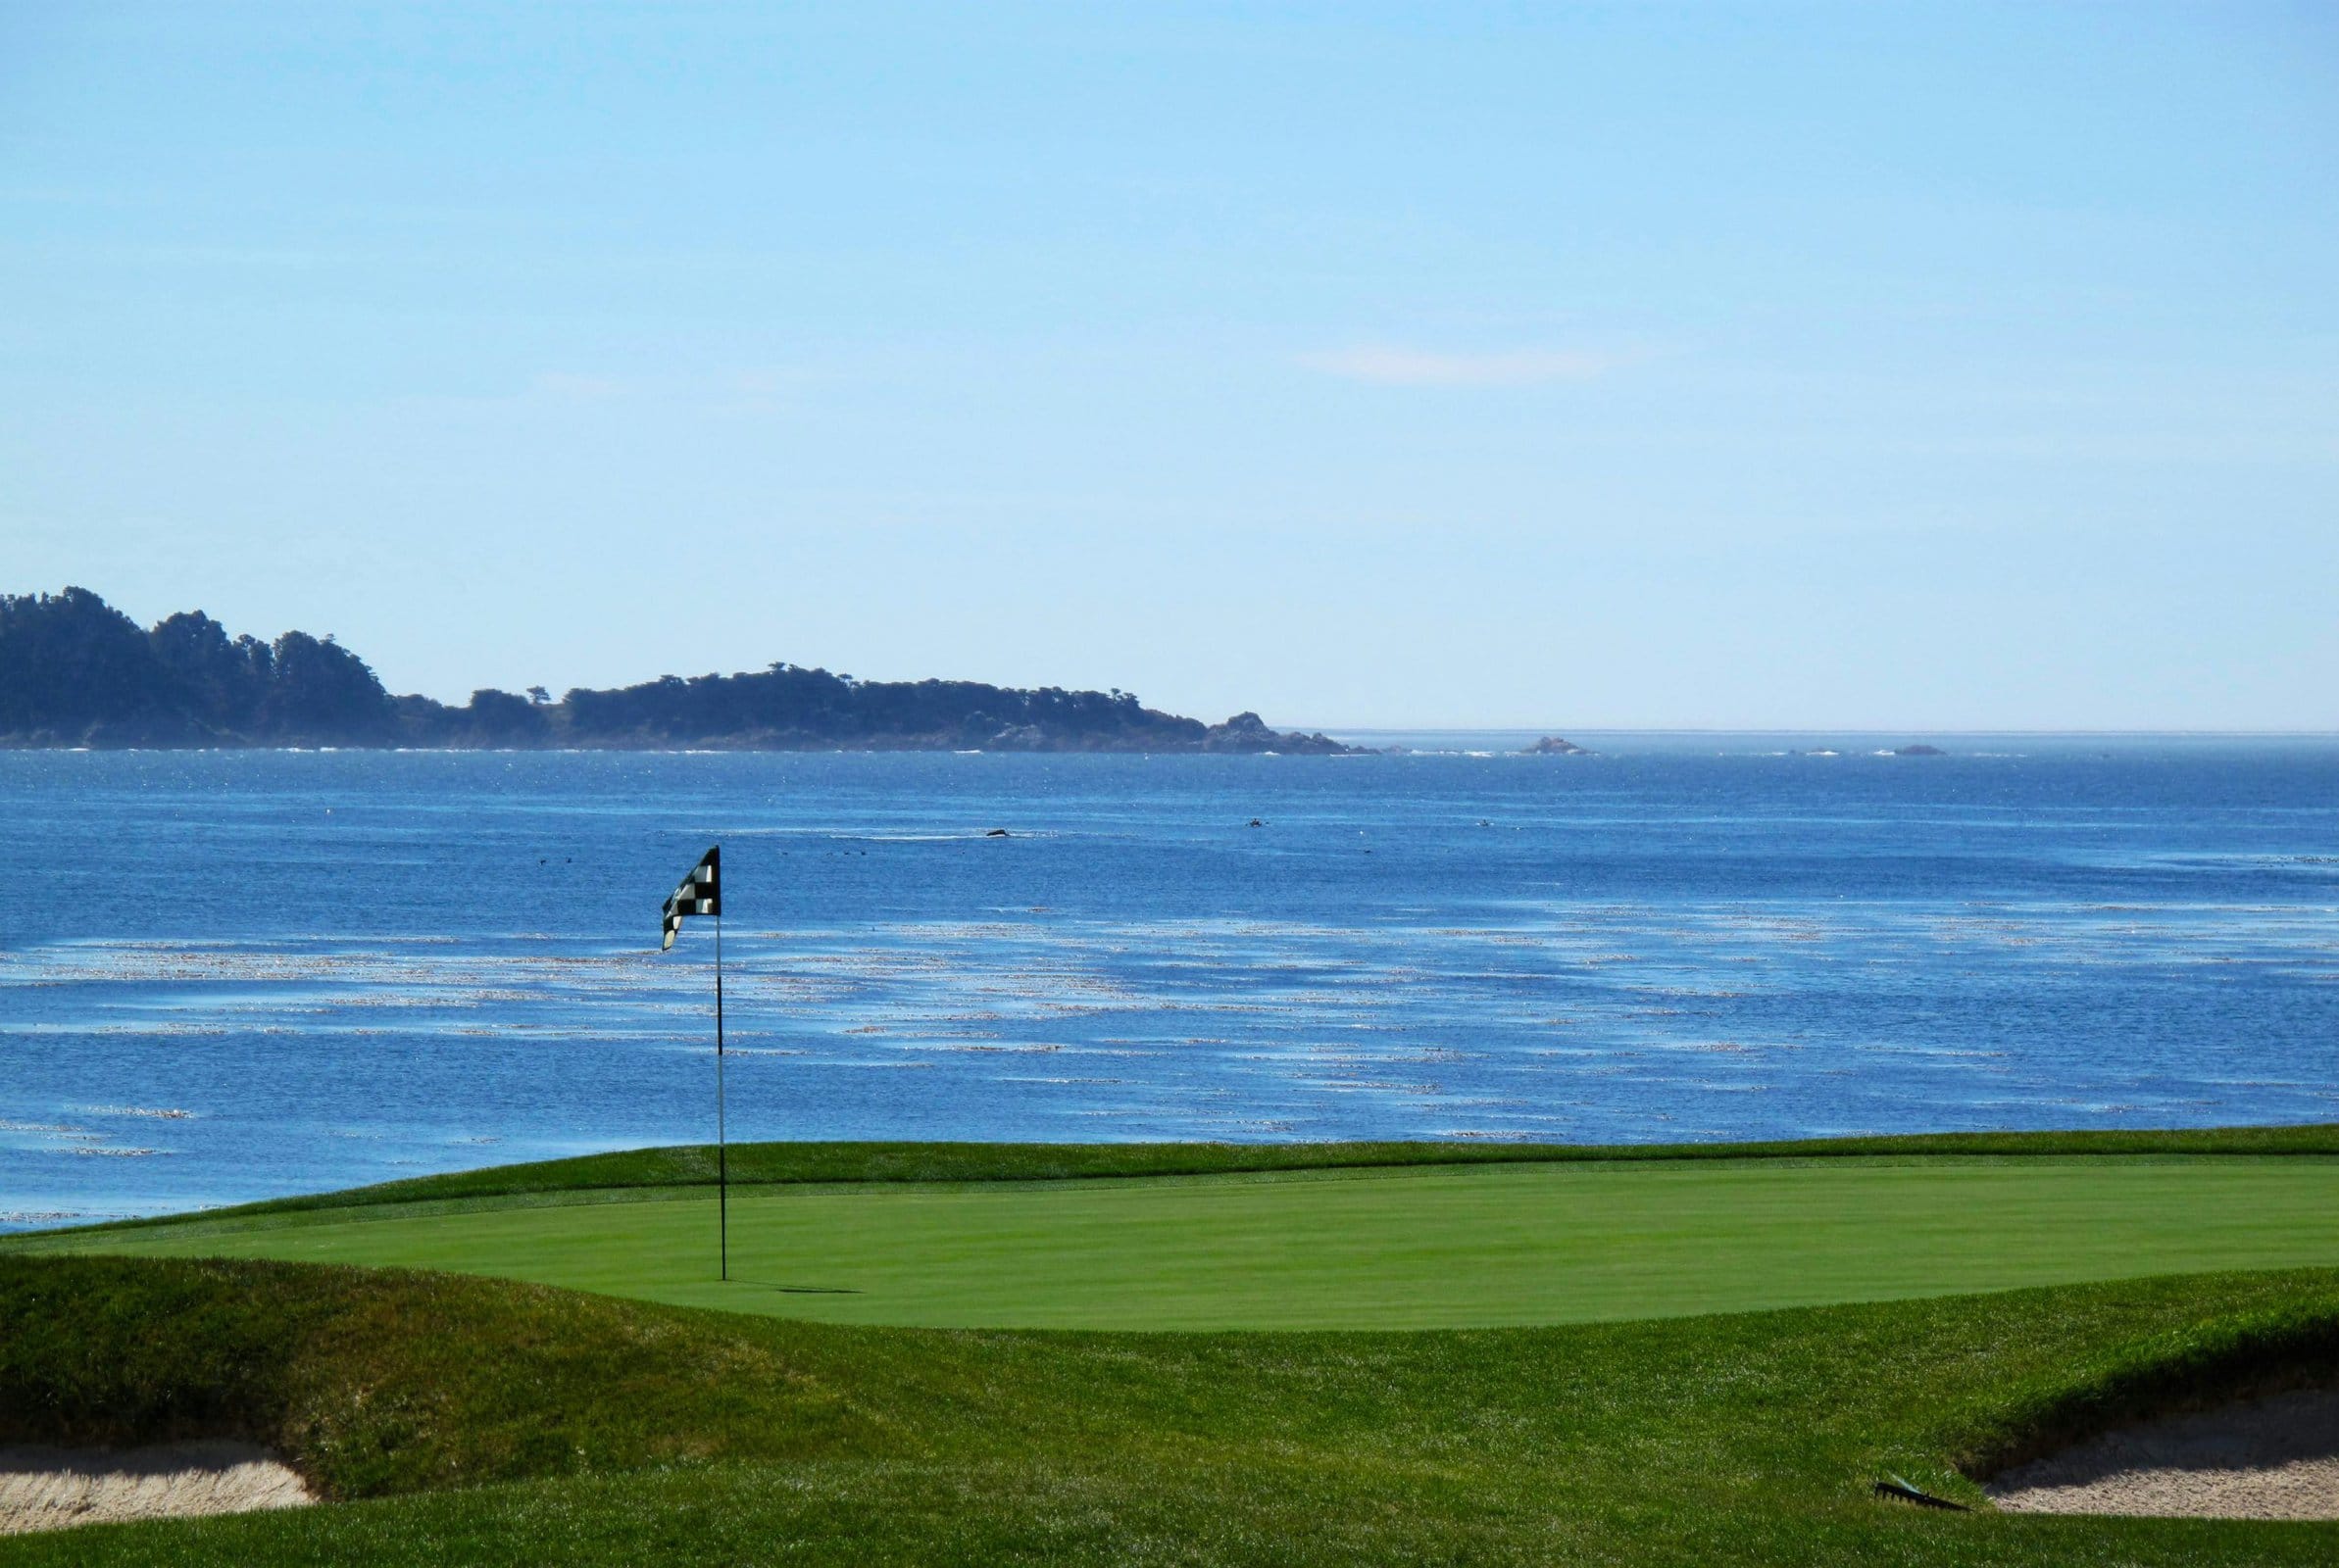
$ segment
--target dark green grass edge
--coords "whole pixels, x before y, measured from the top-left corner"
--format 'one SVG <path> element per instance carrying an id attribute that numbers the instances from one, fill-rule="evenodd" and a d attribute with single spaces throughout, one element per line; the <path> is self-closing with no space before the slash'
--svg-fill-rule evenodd
<path id="1" fill-rule="evenodd" d="M 2297 1389 L 2339 1387 L 2339 1313 L 2328 1300 L 2317 1301 L 2303 1296 L 2238 1314 L 2189 1323 L 2106 1350 L 2068 1379 L 2040 1381 L 2016 1390 L 1986 1413 L 1969 1414 L 1941 1440 L 1950 1461 L 1965 1477 L 1983 1478 L 2048 1454 L 2112 1428 Z"/>
<path id="2" fill-rule="evenodd" d="M 1455 1142 L 1037 1144 L 928 1142 L 777 1142 L 732 1145 L 726 1154 L 728 1180 L 737 1186 L 1058 1181 L 1502 1164 L 1837 1158 L 1841 1157 L 2301 1155 L 2339 1156 L 2339 1123 L 2208 1129 L 1957 1133 L 1833 1138 L 1768 1142 L 1626 1145 L 1481 1144 Z M 695 1145 L 635 1150 L 494 1166 L 197 1211 L 23 1234 L 10 1240 L 373 1205 L 711 1186 L 719 1179 L 716 1146 Z"/>

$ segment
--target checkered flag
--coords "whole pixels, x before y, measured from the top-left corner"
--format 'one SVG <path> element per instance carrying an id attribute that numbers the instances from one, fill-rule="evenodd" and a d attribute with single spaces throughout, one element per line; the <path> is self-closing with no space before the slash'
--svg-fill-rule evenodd
<path id="1" fill-rule="evenodd" d="M 709 849 L 663 906 L 663 933 L 661 952 L 672 949 L 685 916 L 698 915 L 720 916 L 722 912 L 719 872 L 720 846 Z"/>

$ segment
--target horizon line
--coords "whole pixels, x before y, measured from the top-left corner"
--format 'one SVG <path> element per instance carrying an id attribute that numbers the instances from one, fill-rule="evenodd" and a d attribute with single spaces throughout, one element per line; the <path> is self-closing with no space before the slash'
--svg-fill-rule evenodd
<path id="1" fill-rule="evenodd" d="M 2154 737 L 2339 739 L 2339 727 L 2321 728 L 2271 727 L 2244 728 L 2117 727 L 2112 728 L 2018 726 L 1997 727 L 1950 727 L 1856 725 L 1774 725 L 1753 726 L 1706 725 L 1654 726 L 1634 725 L 1549 725 L 1494 723 L 1476 725 L 1425 724 L 1334 725 L 1305 722 L 1288 725 L 1291 729 L 1340 736 L 1415 734 L 1520 734 L 1559 735 L 1565 732 L 1610 735 L 1780 735 L 1908 736 Z"/>

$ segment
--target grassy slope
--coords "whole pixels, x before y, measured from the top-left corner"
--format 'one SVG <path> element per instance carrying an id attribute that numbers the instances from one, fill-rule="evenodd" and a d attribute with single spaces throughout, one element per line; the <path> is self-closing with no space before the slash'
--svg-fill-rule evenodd
<path id="1" fill-rule="evenodd" d="M 450 1269 L 736 1311 L 892 1325 L 1141 1329 L 1452 1328 L 1669 1315 L 1943 1294 L 2209 1269 L 2339 1264 L 2339 1159 L 2212 1156 L 2158 1159 L 1921 1156 L 1811 1160 L 1578 1162 L 1115 1181 L 821 1187 L 733 1195 L 731 1284 L 715 1281 L 713 1196 L 700 1190 L 661 1200 L 550 1206 L 484 1197 L 425 1212 L 384 1205 L 66 1234 L 17 1243 L 17 1250 L 100 1250 L 159 1256 L 220 1255 Z"/>
<path id="2" fill-rule="evenodd" d="M 352 1506 L 0 1540 L 0 1562 L 48 1564 L 533 1561 L 1555 1562 L 2180 1564 L 2330 1562 L 2339 1526 L 1938 1515 L 1870 1500 L 1866 1483 L 1887 1467 L 1936 1487 L 1965 1487 L 1949 1467 L 2036 1431 L 2131 1405 L 2163 1385 L 2214 1388 L 2275 1364 L 2331 1370 L 2339 1356 L 2339 1271 L 2168 1279 L 1873 1305 L 1528 1330 L 1397 1334 L 1077 1335 L 864 1329 L 668 1309 L 487 1280 L 270 1264 L 0 1257 L 0 1436 L 111 1440 L 227 1429 L 276 1443 Z"/>

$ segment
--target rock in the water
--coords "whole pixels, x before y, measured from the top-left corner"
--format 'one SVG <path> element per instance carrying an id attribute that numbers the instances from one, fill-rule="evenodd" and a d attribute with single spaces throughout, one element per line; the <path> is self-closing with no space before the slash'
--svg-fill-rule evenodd
<path id="1" fill-rule="evenodd" d="M 1591 756 L 1591 752 L 1564 738 L 1556 736 L 1545 736 L 1532 745 L 1523 749 L 1522 755 L 1545 756 Z"/>
<path id="2" fill-rule="evenodd" d="M 1278 732 L 1267 725 L 1257 713 L 1248 711 L 1234 715 L 1220 724 L 1207 728 L 1199 748 L 1206 752 L 1252 754 L 1273 753 L 1289 755 L 1351 755 L 1354 750 L 1319 733 Z"/>
<path id="3" fill-rule="evenodd" d="M 1947 754 L 1941 749 L 1926 743 L 1915 743 L 1898 749 L 1893 755 L 1901 757 L 1939 757 Z"/>

